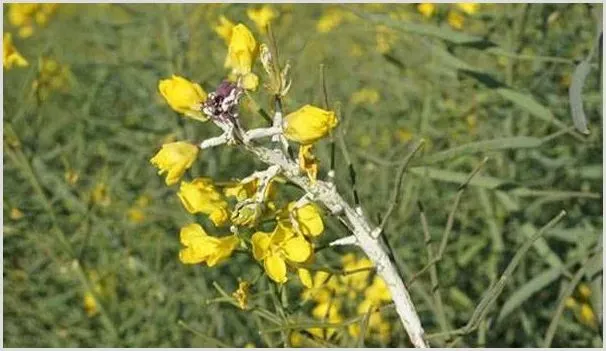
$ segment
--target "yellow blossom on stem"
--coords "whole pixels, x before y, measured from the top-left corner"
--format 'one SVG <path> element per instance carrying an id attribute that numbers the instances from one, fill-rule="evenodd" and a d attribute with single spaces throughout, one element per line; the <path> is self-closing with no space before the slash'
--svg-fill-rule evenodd
<path id="1" fill-rule="evenodd" d="M 219 24 L 213 27 L 213 29 L 229 46 L 229 42 L 231 38 L 233 28 L 235 25 L 224 16 L 220 16 L 219 19 Z"/>
<path id="2" fill-rule="evenodd" d="M 272 20 L 277 17 L 277 14 L 270 5 L 264 5 L 263 7 L 255 9 L 251 8 L 247 9 L 247 16 L 254 22 L 257 27 L 261 32 L 265 32 L 268 23 Z"/>
<path id="3" fill-rule="evenodd" d="M 318 167 L 318 160 L 312 152 L 313 146 L 311 143 L 306 145 L 301 145 L 299 148 L 298 160 L 299 166 L 302 171 L 306 173 L 312 184 L 316 181 L 317 177 Z"/>
<path id="4" fill-rule="evenodd" d="M 263 261 L 265 270 L 269 277 L 274 281 L 278 283 L 285 283 L 287 280 L 287 261 L 298 263 L 302 263 L 308 260 L 312 254 L 311 244 L 302 236 L 294 233 L 292 229 L 279 223 L 272 233 L 257 232 L 251 237 L 254 258 L 258 261 Z"/>
<path id="5" fill-rule="evenodd" d="M 579 294 L 585 299 L 587 299 L 591 296 L 592 292 L 590 286 L 585 283 L 580 283 L 577 289 L 578 289 Z"/>
<path id="6" fill-rule="evenodd" d="M 187 116 L 201 121 L 205 121 L 208 119 L 205 114 L 201 111 L 201 107 L 206 99 L 207 95 L 200 85 L 177 75 L 173 75 L 170 79 L 164 79 L 159 82 L 158 89 L 169 105 L 172 109 Z"/>
<path id="7" fill-rule="evenodd" d="M 295 111 L 289 114 L 285 118 L 284 136 L 288 139 L 303 144 L 311 144 L 328 135 L 333 128 L 339 123 L 334 112 L 325 110 L 311 105 L 306 105 Z"/>
<path id="8" fill-rule="evenodd" d="M 20 54 L 16 48 L 13 43 L 12 38 L 10 33 L 4 33 L 3 38 L 3 67 L 8 70 L 12 69 L 14 67 L 25 67 L 29 65 L 26 59 Z"/>
<path id="9" fill-rule="evenodd" d="M 20 219 L 24 217 L 24 213 L 20 210 L 17 208 L 12 208 L 9 215 L 10 219 L 15 220 L 15 221 Z"/>
<path id="10" fill-rule="evenodd" d="M 98 314 L 99 312 L 96 300 L 93 294 L 89 291 L 87 291 L 84 296 L 83 301 L 85 311 L 88 317 L 92 317 Z"/>
<path id="11" fill-rule="evenodd" d="M 228 53 L 226 58 L 225 65 L 227 68 L 231 68 L 236 75 L 243 75 L 250 73 L 257 53 L 257 43 L 251 31 L 244 24 L 239 24 L 233 27 L 228 49 Z"/>
<path id="12" fill-rule="evenodd" d="M 584 324 L 590 327 L 591 328 L 597 328 L 596 316 L 595 315 L 590 305 L 586 303 L 583 303 L 580 308 L 579 315 L 579 320 Z"/>
<path id="13" fill-rule="evenodd" d="M 185 248 L 181 249 L 179 256 L 180 261 L 185 264 L 192 264 L 205 263 L 210 267 L 214 266 L 224 260 L 230 257 L 239 244 L 239 239 L 234 235 L 223 237 L 217 237 L 209 236 L 199 224 L 193 223 L 182 228 L 180 232 L 180 241 Z"/>
<path id="14" fill-rule="evenodd" d="M 302 284 L 307 288 L 312 288 L 313 286 L 313 282 L 311 274 L 309 270 L 304 268 L 297 268 L 297 273 Z"/>
<path id="15" fill-rule="evenodd" d="M 188 212 L 193 214 L 198 213 L 203 213 L 208 215 L 210 220 L 217 226 L 222 226 L 229 220 L 228 206 L 227 202 L 223 199 L 222 195 L 215 187 L 211 179 L 201 177 L 195 179 L 191 182 L 182 181 L 178 195 L 183 205 Z"/>
<path id="16" fill-rule="evenodd" d="M 324 230 L 324 226 L 322 218 L 316 205 L 312 203 L 308 203 L 296 209 L 296 202 L 290 202 L 287 207 L 289 213 L 292 213 L 293 217 L 296 222 L 293 226 L 301 234 L 308 237 L 318 237 Z"/>
<path id="17" fill-rule="evenodd" d="M 174 143 L 163 144 L 161 150 L 149 161 L 159 169 L 158 175 L 159 174 L 167 173 L 165 183 L 170 186 L 178 182 L 187 169 L 191 167 L 200 149 L 195 145 L 185 142 L 172 142 Z"/>
<path id="18" fill-rule="evenodd" d="M 476 14 L 480 6 L 480 4 L 476 3 L 456 3 L 457 7 L 459 8 L 468 15 L 471 15 Z"/>
<path id="19" fill-rule="evenodd" d="M 312 311 L 312 315 L 316 318 L 329 323 L 333 324 L 337 324 L 343 321 L 340 311 L 341 306 L 340 301 L 336 300 L 332 300 L 322 303 L 318 304 Z M 321 328 L 309 328 L 308 331 L 313 335 L 320 338 L 324 338 L 324 334 L 328 340 L 336 331 L 336 328 L 326 328 L 325 330 Z"/>
<path id="20" fill-rule="evenodd" d="M 424 17 L 428 18 L 432 17 L 435 12 L 436 8 L 436 5 L 432 3 L 422 3 L 418 5 L 417 4 L 417 9 Z"/>
<path id="21" fill-rule="evenodd" d="M 449 11 L 447 16 L 447 20 L 449 24 L 449 25 L 455 29 L 462 29 L 464 24 L 465 19 L 461 14 L 456 11 Z"/>

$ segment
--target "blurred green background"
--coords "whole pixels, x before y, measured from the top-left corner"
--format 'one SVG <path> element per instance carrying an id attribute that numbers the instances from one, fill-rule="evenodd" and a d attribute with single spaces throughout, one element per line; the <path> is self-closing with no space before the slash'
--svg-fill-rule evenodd
<path id="1" fill-rule="evenodd" d="M 438 267 L 439 288 L 448 324 L 452 329 L 465 325 L 487 288 L 496 281 L 520 246 L 538 229 L 565 208 L 567 216 L 532 246 L 477 329 L 464 336 L 455 346 L 530 347 L 542 346 L 554 317 L 557 327 L 551 347 L 602 347 L 602 271 L 602 119 L 601 46 L 589 60 L 590 71 L 581 94 L 590 134 L 586 136 L 574 130 L 568 91 L 577 63 L 585 59 L 597 43 L 601 5 L 570 4 L 454 5 L 379 4 L 321 5 L 271 4 L 276 16 L 272 22 L 282 61 L 291 61 L 293 85 L 284 105 L 287 112 L 309 103 L 321 106 L 320 63 L 326 66 L 328 95 L 332 106 L 341 106 L 341 127 L 357 173 L 357 185 L 365 212 L 373 219 L 387 209 L 397 166 L 421 137 L 428 143 L 409 168 L 403 186 L 403 199 L 385 231 L 407 280 L 428 262 L 417 202 L 423 202 L 433 240 L 439 242 L 459 186 L 484 157 L 490 158 L 462 197 L 446 252 Z M 185 266 L 178 261 L 179 228 L 193 220 L 148 161 L 164 142 L 171 140 L 199 141 L 220 133 L 215 126 L 182 118 L 169 108 L 157 91 L 158 81 L 176 73 L 200 83 L 208 93 L 229 73 L 223 67 L 227 45 L 213 30 L 221 16 L 247 25 L 260 43 L 268 40 L 247 14 L 247 9 L 259 9 L 261 4 L 136 5 L 132 4 L 63 4 L 51 9 L 22 10 L 20 23 L 10 19 L 11 4 L 4 4 L 4 28 L 30 66 L 4 69 L 4 211 L 4 316 L 4 347 L 123 347 L 284 346 L 282 333 L 258 333 L 268 324 L 228 303 L 212 300 L 220 296 L 213 282 L 231 294 L 240 278 L 252 281 L 261 271 L 248 258 L 237 256 L 217 267 Z M 205 151 L 188 174 L 224 180 L 248 175 L 264 166 L 230 147 Z M 427 334 L 442 332 L 436 317 L 429 276 L 425 273 L 410 287 Z M 366 346 L 410 346 L 393 308 L 385 313 L 393 325 L 389 342 L 367 341 Z M 270 283 L 264 278 L 255 286 L 253 299 L 273 311 Z M 338 188 L 351 200 L 346 162 L 337 158 Z M 246 126 L 261 126 L 265 121 L 244 101 L 241 114 Z M 348 250 L 322 250 L 316 260 L 338 266 L 339 256 Z M 317 147 L 323 177 L 329 162 L 329 143 L 323 140 Z M 329 221 L 322 243 L 343 235 L 334 221 Z M 262 88 L 252 96 L 269 112 L 271 100 Z M 288 283 L 290 305 L 296 307 L 301 286 Z M 294 316 L 308 316 L 308 305 L 287 310 Z M 445 340 L 429 339 L 433 346 L 447 345 Z M 100 301 L 90 301 L 90 290 L 95 291 Z M 574 288 L 573 301 L 562 295 Z M 580 279 L 584 289 L 569 286 Z M 254 69 L 264 79 L 259 62 Z"/>

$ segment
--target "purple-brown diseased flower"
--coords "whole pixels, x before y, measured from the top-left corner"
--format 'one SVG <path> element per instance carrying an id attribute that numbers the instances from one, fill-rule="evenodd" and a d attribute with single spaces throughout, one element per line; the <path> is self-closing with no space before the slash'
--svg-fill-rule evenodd
<path id="1" fill-rule="evenodd" d="M 232 124 L 237 125 L 237 119 L 239 111 L 239 106 L 238 106 L 241 95 L 242 97 L 243 90 L 234 83 L 228 81 L 224 81 L 217 87 L 216 91 L 209 94 L 203 106 L 202 110 L 211 120 L 225 124 Z"/>

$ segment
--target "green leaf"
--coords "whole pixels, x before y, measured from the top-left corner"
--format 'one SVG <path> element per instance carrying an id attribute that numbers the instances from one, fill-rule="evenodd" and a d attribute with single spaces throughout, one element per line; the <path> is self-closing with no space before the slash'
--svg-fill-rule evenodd
<path id="1" fill-rule="evenodd" d="M 508 316 L 512 312 L 526 301 L 532 296 L 557 279 L 561 275 L 562 269 L 561 267 L 551 267 L 527 282 L 514 292 L 507 300 L 504 304 L 499 313 L 497 320 L 498 323 Z"/>
<path id="2" fill-rule="evenodd" d="M 360 17 L 367 19 L 378 24 L 382 24 L 403 32 L 411 33 L 420 35 L 433 37 L 445 40 L 455 44 L 464 45 L 480 48 L 484 48 L 496 46 L 496 44 L 480 37 L 453 30 L 447 27 L 440 27 L 427 24 L 415 23 L 407 21 L 397 21 L 384 14 L 368 14 L 355 11 Z"/>
<path id="3" fill-rule="evenodd" d="M 574 124 L 578 131 L 584 134 L 589 134 L 589 131 L 587 127 L 587 119 L 583 109 L 582 91 L 587 77 L 591 69 L 591 67 L 588 61 L 584 60 L 577 65 L 574 71 L 569 89 L 570 108 Z"/>
<path id="4" fill-rule="evenodd" d="M 444 151 L 438 152 L 423 158 L 412 164 L 430 164 L 448 160 L 464 155 L 473 153 L 511 149 L 534 148 L 539 146 L 542 144 L 542 140 L 534 137 L 519 136 L 517 137 L 501 138 L 497 139 L 475 142 L 455 147 Z"/>

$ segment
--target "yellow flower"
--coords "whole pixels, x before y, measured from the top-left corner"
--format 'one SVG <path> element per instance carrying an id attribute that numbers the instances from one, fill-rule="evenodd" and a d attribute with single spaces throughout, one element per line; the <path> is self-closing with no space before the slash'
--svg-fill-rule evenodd
<path id="1" fill-rule="evenodd" d="M 220 16 L 219 19 L 219 24 L 213 27 L 213 29 L 229 46 L 229 42 L 231 38 L 233 28 L 235 25 L 224 16 Z"/>
<path id="2" fill-rule="evenodd" d="M 256 193 L 257 189 L 257 184 L 258 182 L 256 178 L 255 180 L 246 183 L 242 183 L 238 181 L 229 183 L 223 187 L 223 192 L 226 197 L 235 197 L 239 202 L 252 197 Z"/>
<path id="3" fill-rule="evenodd" d="M 298 161 L 300 169 L 306 173 L 312 184 L 316 181 L 317 177 L 318 167 L 318 161 L 312 152 L 313 144 L 308 144 L 306 145 L 301 145 L 299 148 Z"/>
<path id="4" fill-rule="evenodd" d="M 436 5 L 432 3 L 424 3 L 417 5 L 417 9 L 424 17 L 428 18 L 432 17 L 435 11 L 436 7 Z"/>
<path id="5" fill-rule="evenodd" d="M 353 93 L 350 100 L 352 104 L 376 104 L 379 100 L 380 96 L 378 91 L 374 89 L 370 88 L 363 88 Z"/>
<path id="6" fill-rule="evenodd" d="M 259 84 L 259 79 L 257 75 L 251 72 L 248 73 L 242 76 L 241 84 L 243 88 L 247 90 L 256 91 L 257 88 Z"/>
<path id="7" fill-rule="evenodd" d="M 191 182 L 182 181 L 178 195 L 183 205 L 187 211 L 193 214 L 198 213 L 203 213 L 208 215 L 210 220 L 217 226 L 222 226 L 229 220 L 228 205 L 221 194 L 215 187 L 211 179 L 201 177 L 195 179 Z"/>
<path id="8" fill-rule="evenodd" d="M 357 292 L 363 291 L 368 285 L 368 278 L 370 275 L 371 269 L 373 266 L 372 262 L 366 258 L 358 259 L 357 261 L 354 254 L 348 254 L 342 258 L 343 270 L 346 272 L 351 272 L 356 271 L 356 272 L 341 276 L 340 281 L 347 286 L 348 294 L 350 298 L 355 298 Z M 368 268 L 368 270 L 364 270 L 362 269 Z"/>
<path id="9" fill-rule="evenodd" d="M 590 305 L 586 303 L 583 303 L 580 308 L 579 315 L 579 320 L 584 324 L 592 328 L 597 328 L 596 317 Z"/>
<path id="10" fill-rule="evenodd" d="M 316 205 L 312 203 L 308 203 L 301 207 L 295 209 L 296 203 L 294 202 L 290 202 L 287 207 L 289 214 L 291 212 L 296 222 L 293 226 L 298 232 L 298 233 L 308 237 L 318 237 L 324 230 L 324 225 L 319 211 Z"/>
<path id="11" fill-rule="evenodd" d="M 237 301 L 240 308 L 240 309 L 244 310 L 247 308 L 248 304 L 248 300 L 250 292 L 249 290 L 250 288 L 250 283 L 249 283 L 245 281 L 240 281 L 239 284 L 238 288 L 232 295 L 236 301 Z"/>
<path id="12" fill-rule="evenodd" d="M 337 324 L 342 322 L 343 318 L 340 313 L 340 302 L 333 299 L 332 301 L 321 303 L 316 306 L 312 311 L 312 315 L 317 319 L 333 324 Z M 311 334 L 317 336 L 315 337 L 323 338 L 324 334 L 326 334 L 326 339 L 331 338 L 334 333 L 336 332 L 336 328 L 326 328 L 324 333 L 322 328 L 309 328 L 308 330 Z"/>
<path id="13" fill-rule="evenodd" d="M 577 305 L 577 304 L 576 300 L 572 297 L 567 297 L 565 301 L 565 306 L 569 308 L 574 309 Z"/>
<path id="14" fill-rule="evenodd" d="M 278 15 L 276 13 L 271 6 L 266 5 L 262 7 L 257 9 L 251 8 L 247 9 L 247 16 L 254 22 L 257 27 L 261 32 L 265 32 L 268 23 Z"/>
<path id="15" fill-rule="evenodd" d="M 50 17 L 55 11 L 58 5 L 49 3 L 45 4 L 26 3 L 22 4 L 16 3 L 10 5 L 8 12 L 8 19 L 12 26 L 19 27 L 19 36 L 25 38 L 31 36 L 34 31 L 34 26 L 33 28 L 34 21 L 40 26 L 44 26 L 47 24 Z"/>
<path id="16" fill-rule="evenodd" d="M 170 79 L 165 79 L 160 81 L 158 87 L 160 92 L 172 109 L 189 117 L 203 121 L 208 119 L 201 110 L 202 105 L 206 99 L 207 94 L 199 85 L 177 75 L 173 75 Z"/>
<path id="17" fill-rule="evenodd" d="M 97 184 L 93 190 L 91 198 L 93 203 L 102 206 L 106 207 L 110 205 L 111 203 L 111 198 L 109 194 L 108 185 L 102 182 Z"/>
<path id="18" fill-rule="evenodd" d="M 185 142 L 172 142 L 174 143 L 163 144 L 161 150 L 149 161 L 159 169 L 158 175 L 167 172 L 165 183 L 170 186 L 177 183 L 186 170 L 190 168 L 196 158 L 199 151 L 198 146 Z"/>
<path id="19" fill-rule="evenodd" d="M 587 299 L 591 296 L 592 292 L 590 287 L 585 283 L 581 283 L 578 287 L 579 294 L 585 299 Z"/>
<path id="20" fill-rule="evenodd" d="M 85 311 L 88 317 L 92 317 L 98 314 L 99 312 L 96 300 L 91 292 L 87 291 L 84 296 L 83 300 L 84 306 Z"/>
<path id="21" fill-rule="evenodd" d="M 447 18 L 447 20 L 450 26 L 456 29 L 462 29 L 463 27 L 465 18 L 459 13 L 455 11 L 449 11 Z"/>
<path id="22" fill-rule="evenodd" d="M 77 183 L 79 179 L 79 175 L 77 171 L 72 169 L 69 169 L 65 172 L 64 177 L 67 183 L 73 186 L 74 185 Z"/>
<path id="23" fill-rule="evenodd" d="M 376 26 L 376 31 L 377 51 L 383 54 L 387 53 L 391 48 L 397 39 L 396 32 L 388 27 L 383 25 Z"/>
<path id="24" fill-rule="evenodd" d="M 331 8 L 327 10 L 320 18 L 316 24 L 316 30 L 321 33 L 324 33 L 332 31 L 335 28 L 344 20 L 344 14 L 342 10 L 337 8 Z"/>
<path id="25" fill-rule="evenodd" d="M 185 264 L 192 264 L 205 263 L 211 267 L 230 257 L 233 252 L 237 247 L 239 243 L 239 239 L 234 235 L 219 238 L 208 235 L 200 225 L 193 223 L 182 228 L 180 232 L 180 241 L 185 248 L 181 249 L 179 256 L 180 261 Z"/>
<path id="26" fill-rule="evenodd" d="M 305 287 L 310 289 L 313 288 L 313 282 L 310 271 L 308 269 L 302 268 L 297 268 L 297 273 L 301 282 Z"/>
<path id="27" fill-rule="evenodd" d="M 258 261 L 263 261 L 265 270 L 269 277 L 274 281 L 278 283 L 284 283 L 288 280 L 286 276 L 287 270 L 287 261 L 298 263 L 302 263 L 308 260 L 312 254 L 312 249 L 310 244 L 303 236 L 295 234 L 290 228 L 279 223 L 271 234 L 263 232 L 257 232 L 251 237 L 254 258 Z"/>
<path id="28" fill-rule="evenodd" d="M 285 123 L 284 134 L 286 138 L 301 144 L 309 144 L 313 143 L 329 134 L 330 132 L 338 123 L 335 113 L 331 111 L 327 111 L 311 105 L 306 105 L 296 111 L 291 113 L 285 117 Z"/>
<path id="29" fill-rule="evenodd" d="M 457 7 L 458 7 L 464 12 L 468 15 L 472 15 L 476 13 L 477 13 L 478 10 L 480 5 L 476 3 L 457 3 Z"/>
<path id="30" fill-rule="evenodd" d="M 365 291 L 365 298 L 373 303 L 379 304 L 381 302 L 387 302 L 391 301 L 391 295 L 389 290 L 382 278 L 375 276 L 371 285 Z"/>
<path id="31" fill-rule="evenodd" d="M 15 221 L 20 219 L 24 217 L 24 213 L 20 210 L 17 208 L 12 208 L 10 212 L 10 219 L 15 220 Z"/>
<path id="32" fill-rule="evenodd" d="M 247 27 L 241 23 L 233 27 L 228 49 L 228 52 L 225 63 L 225 67 L 232 68 L 233 73 L 237 75 L 244 75 L 251 72 L 252 66 L 253 65 L 257 50 L 257 44 L 253 35 Z"/>
<path id="33" fill-rule="evenodd" d="M 24 67 L 28 66 L 28 62 L 17 50 L 13 43 L 12 38 L 10 33 L 4 33 L 3 38 L 3 67 L 8 70 L 12 69 L 14 66 L 19 67 Z"/>

